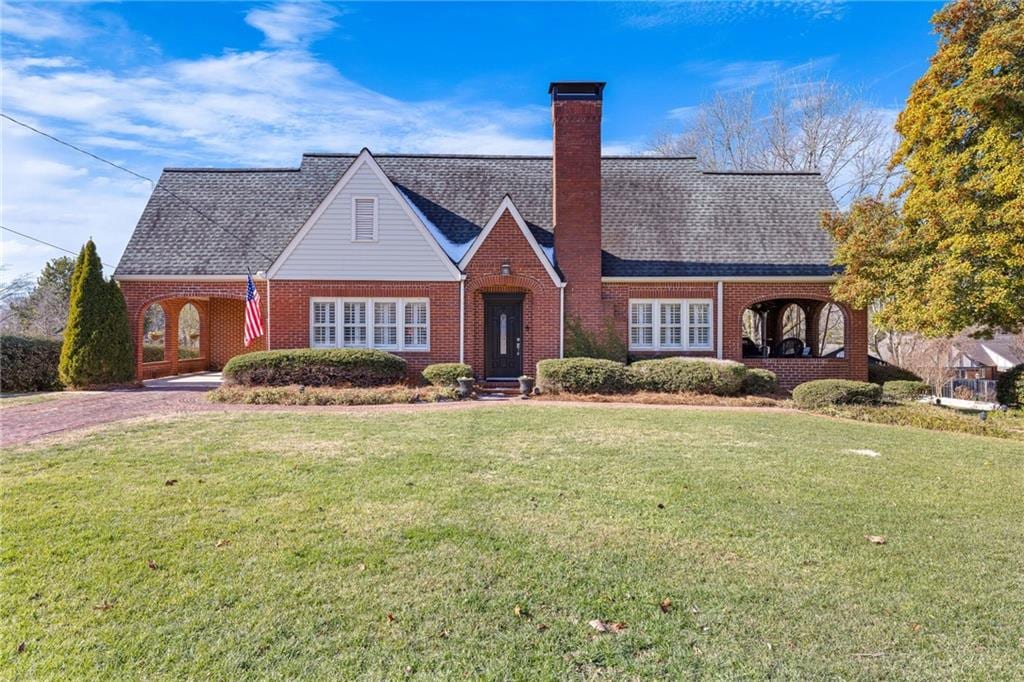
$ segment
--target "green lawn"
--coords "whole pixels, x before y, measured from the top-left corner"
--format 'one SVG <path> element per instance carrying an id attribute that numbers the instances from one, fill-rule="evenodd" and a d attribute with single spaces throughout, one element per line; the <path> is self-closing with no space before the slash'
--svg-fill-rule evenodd
<path id="1" fill-rule="evenodd" d="M 1024 450 L 1019 442 L 846 422 L 802 414 L 515 405 L 491 408 L 359 416 L 275 413 L 197 416 L 99 432 L 65 444 L 6 451 L 2 463 L 2 590 L 0 594 L 0 668 L 5 676 L 39 678 L 339 678 L 783 677 L 1020 679 L 1024 674 Z M 594 619 L 627 624 L 622 634 L 599 633 L 587 624 Z M 885 545 L 869 544 L 865 534 L 885 535 Z"/>

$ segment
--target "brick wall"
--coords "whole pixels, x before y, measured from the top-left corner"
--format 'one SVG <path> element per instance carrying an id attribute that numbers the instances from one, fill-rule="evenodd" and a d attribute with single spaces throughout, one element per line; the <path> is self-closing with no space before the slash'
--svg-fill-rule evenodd
<path id="1" fill-rule="evenodd" d="M 843 378 L 867 381 L 867 310 L 852 310 L 841 304 L 845 319 L 844 334 L 845 358 L 788 358 L 742 359 L 742 313 L 750 305 L 764 300 L 786 298 L 831 301 L 830 283 L 775 282 L 739 283 L 725 282 L 724 287 L 724 358 L 741 360 L 751 366 L 762 366 L 778 373 L 781 387 L 788 389 L 804 381 L 820 378 Z"/>
<path id="2" fill-rule="evenodd" d="M 560 293 L 544 266 L 529 244 L 512 216 L 506 211 L 499 219 L 466 268 L 466 361 L 472 365 L 477 376 L 484 375 L 484 293 L 524 293 L 523 316 L 523 373 L 534 374 L 538 360 L 559 357 L 560 331 Z M 501 265 L 508 261 L 512 275 L 501 276 Z"/>
<path id="3" fill-rule="evenodd" d="M 867 379 L 867 315 L 865 310 L 851 310 L 841 305 L 845 318 L 844 334 L 846 358 L 742 358 L 742 317 L 744 310 L 754 303 L 770 299 L 797 299 L 823 301 L 831 301 L 828 283 L 748 282 L 724 282 L 723 287 L 722 334 L 723 358 L 743 362 L 749 366 L 766 368 L 776 373 L 783 388 L 789 389 L 805 381 L 821 378 Z M 713 318 L 716 325 L 718 301 L 715 281 L 676 283 L 604 283 L 603 288 L 604 310 L 614 321 L 615 327 L 621 338 L 628 339 L 628 300 L 644 298 L 694 298 L 713 299 L 715 307 Z M 676 353 L 691 356 L 715 356 L 717 351 Z M 650 352 L 632 352 L 634 356 L 652 355 Z M 717 344 L 717 328 L 713 336 Z"/>
<path id="4" fill-rule="evenodd" d="M 718 306 L 716 286 L 713 282 L 697 283 L 607 283 L 603 284 L 603 295 L 604 313 L 607 319 L 612 320 L 615 329 L 620 338 L 628 343 L 629 325 L 629 313 L 628 300 L 633 299 L 657 299 L 661 298 L 682 299 L 711 299 L 713 308 L 712 317 L 714 330 L 714 312 Z M 671 354 L 690 357 L 714 357 L 717 351 L 711 350 L 676 352 Z M 630 357 L 660 356 L 668 354 L 662 351 L 630 351 Z M 715 343 L 714 332 L 711 341 Z"/>
<path id="5" fill-rule="evenodd" d="M 229 358 L 241 353 L 265 349 L 265 339 L 257 339 L 248 350 L 243 346 L 243 326 L 245 281 L 207 282 L 182 280 L 148 281 L 127 280 L 118 282 L 127 305 L 135 345 L 137 378 L 144 379 L 209 369 L 220 369 Z M 142 335 L 145 310 L 153 303 L 161 305 L 165 313 L 164 362 L 142 363 Z M 192 360 L 177 359 L 178 350 L 177 317 L 181 309 L 187 302 L 195 305 L 200 315 L 200 346 L 201 358 Z M 256 284 L 264 305 L 264 319 L 266 319 L 266 283 L 258 280 Z"/>
<path id="6" fill-rule="evenodd" d="M 555 230 L 555 249 L 557 263 L 566 280 L 566 315 L 577 317 L 585 329 L 599 332 L 604 326 L 601 301 L 601 125 L 602 101 L 598 100 L 556 100 L 552 102 L 553 134 L 553 211 Z"/>
<path id="7" fill-rule="evenodd" d="M 458 362 L 459 355 L 459 282 L 404 282 L 370 281 L 360 282 L 301 280 L 272 280 L 271 285 L 271 322 L 270 335 L 272 348 L 308 348 L 310 344 L 310 299 L 315 297 L 394 298 L 429 298 L 429 335 L 430 351 L 391 351 L 407 360 L 411 380 L 419 380 L 421 370 L 429 364 L 440 362 Z"/>

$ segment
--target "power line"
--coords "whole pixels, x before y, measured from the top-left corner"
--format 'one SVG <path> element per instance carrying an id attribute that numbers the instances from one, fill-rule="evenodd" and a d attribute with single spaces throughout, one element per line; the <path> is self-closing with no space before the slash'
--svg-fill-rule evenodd
<path id="1" fill-rule="evenodd" d="M 0 224 L 0 229 L 10 232 L 39 243 L 75 256 L 79 255 L 78 253 L 49 242 L 43 240 Z M 114 266 L 100 262 L 105 267 L 114 269 Z"/>
<path id="2" fill-rule="evenodd" d="M 66 141 L 32 126 L 5 113 L 0 112 L 0 116 L 18 125 L 58 143 L 145 181 L 149 182 L 154 189 L 163 191 L 195 212 L 204 219 L 262 257 L 273 263 L 276 259 L 257 248 L 249 241 L 237 235 L 214 219 L 201 209 L 169 189 L 160 185 L 150 178 Z"/>

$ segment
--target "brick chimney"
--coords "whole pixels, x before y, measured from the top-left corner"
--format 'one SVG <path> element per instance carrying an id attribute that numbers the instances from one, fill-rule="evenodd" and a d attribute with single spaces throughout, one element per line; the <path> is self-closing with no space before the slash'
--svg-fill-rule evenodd
<path id="1" fill-rule="evenodd" d="M 604 329 L 601 289 L 601 125 L 604 82 L 551 82 L 549 89 L 552 99 L 553 143 L 553 199 L 554 245 L 556 262 L 566 280 L 566 319 L 577 318 L 585 329 L 596 332 Z"/>

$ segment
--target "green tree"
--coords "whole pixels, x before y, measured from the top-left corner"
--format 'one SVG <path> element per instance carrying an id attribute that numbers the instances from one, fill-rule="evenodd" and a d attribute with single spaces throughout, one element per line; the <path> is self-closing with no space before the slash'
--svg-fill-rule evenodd
<path id="1" fill-rule="evenodd" d="M 55 338 L 61 335 L 67 319 L 71 288 L 71 281 L 76 261 L 66 255 L 52 259 L 45 264 L 31 292 L 23 300 L 11 305 L 12 312 L 17 316 L 20 332 L 28 335 Z"/>
<path id="2" fill-rule="evenodd" d="M 105 280 L 102 273 L 102 265 L 93 242 L 89 240 L 83 247 L 75 264 L 71 282 L 70 305 L 60 358 L 59 372 L 62 382 L 71 387 L 97 386 L 129 382 L 134 378 L 134 355 L 126 304 L 116 282 Z"/>
<path id="3" fill-rule="evenodd" d="M 884 327 L 934 336 L 952 336 L 965 329 L 984 334 L 1000 329 L 1017 332 L 1024 323 L 1024 18 L 1020 0 L 958 0 L 940 10 L 932 20 L 940 39 L 928 71 L 917 81 L 895 127 L 903 139 L 890 164 L 904 168 L 903 182 L 894 194 L 902 205 L 865 201 L 854 204 L 846 214 L 827 217 L 824 226 L 840 241 L 836 262 L 846 267 L 833 295 L 860 308 L 880 301 L 876 322 Z"/>

